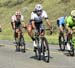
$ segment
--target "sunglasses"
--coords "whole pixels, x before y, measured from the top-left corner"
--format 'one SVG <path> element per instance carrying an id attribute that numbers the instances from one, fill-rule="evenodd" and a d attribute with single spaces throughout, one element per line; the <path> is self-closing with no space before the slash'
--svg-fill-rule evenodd
<path id="1" fill-rule="evenodd" d="M 42 10 L 37 10 L 37 12 L 42 12 Z"/>
<path id="2" fill-rule="evenodd" d="M 72 17 L 75 18 L 75 16 Z"/>
<path id="3" fill-rule="evenodd" d="M 22 16 L 20 15 L 15 15 L 18 16 Z"/>

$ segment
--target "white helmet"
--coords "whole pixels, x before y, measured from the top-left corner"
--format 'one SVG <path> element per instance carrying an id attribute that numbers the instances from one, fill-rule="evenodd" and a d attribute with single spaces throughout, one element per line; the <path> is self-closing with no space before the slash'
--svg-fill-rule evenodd
<path id="1" fill-rule="evenodd" d="M 35 7 L 35 9 L 36 11 L 40 10 L 44 9 L 43 8 L 41 4 L 37 4 Z"/>
<path id="2" fill-rule="evenodd" d="M 75 10 L 72 10 L 71 12 L 71 16 L 75 16 Z"/>
<path id="3" fill-rule="evenodd" d="M 21 15 L 21 12 L 20 11 L 16 11 L 15 15 Z"/>

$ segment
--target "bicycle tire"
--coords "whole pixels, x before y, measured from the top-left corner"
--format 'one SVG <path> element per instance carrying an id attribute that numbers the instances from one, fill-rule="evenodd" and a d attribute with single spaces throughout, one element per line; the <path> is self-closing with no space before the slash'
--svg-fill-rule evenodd
<path id="1" fill-rule="evenodd" d="M 68 50 L 68 51 L 70 55 L 70 56 L 74 56 L 74 47 L 72 43 L 71 42 L 67 43 L 70 45 L 70 50 Z"/>
<path id="2" fill-rule="evenodd" d="M 16 44 L 16 51 L 20 51 L 20 45 L 18 41 Z"/>
<path id="3" fill-rule="evenodd" d="M 42 46 L 43 58 L 44 61 L 49 62 L 49 60 L 50 56 L 48 43 L 46 38 L 44 37 L 43 36 L 42 42 Z M 44 55 L 48 54 L 47 55 L 47 56 Z"/>
<path id="4" fill-rule="evenodd" d="M 34 50 L 35 53 L 35 57 L 36 56 L 38 60 L 41 60 L 41 48 L 39 46 L 39 39 L 36 39 L 35 41 L 38 46 L 37 47 L 37 48 L 34 47 L 35 52 Z"/>
<path id="5" fill-rule="evenodd" d="M 61 51 L 65 51 L 65 45 L 64 38 L 65 37 L 61 36 L 59 38 L 59 47 Z"/>
<path id="6" fill-rule="evenodd" d="M 26 52 L 26 50 L 24 38 L 22 35 L 20 38 L 20 46 L 24 47 L 23 48 L 23 52 Z"/>
<path id="7" fill-rule="evenodd" d="M 41 60 L 41 49 L 42 48 L 38 47 L 38 60 Z"/>
<path id="8" fill-rule="evenodd" d="M 38 57 L 38 51 L 34 46 L 35 57 Z M 36 39 L 35 41 L 38 46 L 38 41 Z"/>

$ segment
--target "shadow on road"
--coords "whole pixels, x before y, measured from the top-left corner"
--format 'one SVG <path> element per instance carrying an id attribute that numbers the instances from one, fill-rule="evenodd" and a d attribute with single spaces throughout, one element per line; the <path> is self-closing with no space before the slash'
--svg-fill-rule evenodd
<path id="1" fill-rule="evenodd" d="M 29 58 L 37 60 L 39 59 L 35 56 L 32 56 Z M 41 60 L 43 60 L 43 56 L 41 56 Z M 52 59 L 54 58 L 50 56 L 50 59 Z"/>
<path id="2" fill-rule="evenodd" d="M 75 57 L 75 56 L 71 56 L 69 53 L 65 53 L 63 54 L 69 57 Z"/>

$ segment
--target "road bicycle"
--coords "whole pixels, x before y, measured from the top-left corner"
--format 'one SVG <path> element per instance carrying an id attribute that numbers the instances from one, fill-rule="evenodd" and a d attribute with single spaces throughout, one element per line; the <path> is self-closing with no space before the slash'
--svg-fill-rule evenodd
<path id="1" fill-rule="evenodd" d="M 22 33 L 20 33 L 20 38 L 19 39 L 15 37 L 16 45 L 16 51 L 20 51 L 22 49 L 23 52 L 27 51 L 26 50 L 25 41 Z M 16 31 L 15 34 L 16 36 Z"/>
<path id="2" fill-rule="evenodd" d="M 47 39 L 43 36 L 40 36 L 38 31 L 36 31 L 35 34 L 35 39 L 37 47 L 38 48 L 34 48 L 35 52 L 34 50 L 35 54 L 35 56 L 39 59 L 37 60 L 41 60 L 42 57 L 44 61 L 49 62 L 50 55 L 48 43 Z"/>

